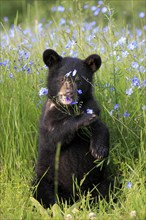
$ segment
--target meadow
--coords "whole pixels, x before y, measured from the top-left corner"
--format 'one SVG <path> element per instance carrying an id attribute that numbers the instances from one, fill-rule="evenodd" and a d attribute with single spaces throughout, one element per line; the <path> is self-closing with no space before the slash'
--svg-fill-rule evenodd
<path id="1" fill-rule="evenodd" d="M 58 1 L 58 3 L 50 6 L 48 13 L 48 18 L 39 17 L 39 7 L 34 7 L 33 12 L 34 17 L 29 10 L 26 19 L 21 23 L 18 22 L 19 18 L 19 13 L 17 13 L 13 25 L 9 25 L 9 17 L 4 17 L 1 23 L 0 93 L 0 220 L 49 220 L 53 219 L 58 220 L 69 220 L 73 219 L 80 220 L 90 219 L 101 220 L 127 220 L 131 219 L 138 220 L 146 220 L 146 181 L 145 177 L 146 173 L 146 152 L 145 148 L 146 138 L 146 104 L 145 100 L 146 94 L 146 67 L 145 63 L 146 49 L 145 47 L 146 43 L 145 37 L 146 32 L 145 13 L 143 5 L 136 7 L 134 0 L 125 7 L 122 15 L 118 18 L 118 9 L 120 12 L 120 6 L 112 7 L 109 2 L 99 1 L 81 1 L 77 0 L 69 4 L 64 1 Z M 51 48 L 57 51 L 61 56 L 70 56 L 84 58 L 93 53 L 98 53 L 102 59 L 102 66 L 99 71 L 95 74 L 93 87 L 95 92 L 95 95 L 102 109 L 102 120 L 108 125 L 110 132 L 110 155 L 108 159 L 108 165 L 117 183 L 122 184 L 122 187 L 116 191 L 117 202 L 114 202 L 112 194 L 109 202 L 102 200 L 97 204 L 90 204 L 90 194 L 86 197 L 82 195 L 80 200 L 70 207 L 68 204 L 56 204 L 49 209 L 45 210 L 32 196 L 30 188 L 34 175 L 35 163 L 37 156 L 38 124 L 41 111 L 46 95 L 46 83 L 47 69 L 42 60 L 42 53 L 46 48 Z M 44 11 L 40 9 L 42 17 Z"/>

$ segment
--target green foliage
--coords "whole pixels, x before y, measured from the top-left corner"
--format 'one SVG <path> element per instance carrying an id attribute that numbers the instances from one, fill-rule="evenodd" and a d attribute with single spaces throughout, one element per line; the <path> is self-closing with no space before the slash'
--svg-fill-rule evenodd
<path id="1" fill-rule="evenodd" d="M 68 4 L 68 1 L 60 1 L 46 5 L 38 10 L 42 3 L 41 0 L 27 3 L 27 17 L 22 22 L 20 13 L 18 9 L 14 27 L 9 28 L 9 24 L 3 22 L 2 26 L 1 43 L 2 51 L 0 65 L 1 65 L 0 84 L 0 186 L 0 219 L 37 219 L 41 220 L 48 219 L 99 219 L 106 220 L 129 219 L 144 220 L 146 215 L 145 208 L 146 199 L 145 180 L 146 153 L 145 155 L 146 131 L 145 76 L 146 67 L 144 58 L 145 54 L 145 28 L 144 19 L 138 16 L 140 12 L 144 10 L 143 4 L 132 1 L 128 4 L 122 3 L 118 1 L 113 9 L 112 1 L 107 1 L 107 4 L 99 5 L 93 1 L 73 1 L 73 6 Z M 122 183 L 122 188 L 111 195 L 109 203 L 102 200 L 97 204 L 93 203 L 90 193 L 87 196 L 81 195 L 81 199 L 72 206 L 61 202 L 46 210 L 33 198 L 30 188 L 33 177 L 37 151 L 38 125 L 41 109 L 43 105 L 45 97 L 40 93 L 40 89 L 46 87 L 46 77 L 47 71 L 42 60 L 42 52 L 47 48 L 51 48 L 55 50 L 63 56 L 76 56 L 84 58 L 93 53 L 97 53 L 101 55 L 103 63 L 101 68 L 95 75 L 93 87 L 95 91 L 95 95 L 102 107 L 102 118 L 109 127 L 111 136 L 111 146 L 110 155 L 108 162 L 113 175 L 118 183 Z M 127 15 L 120 17 L 122 12 L 119 12 L 122 7 Z M 96 6 L 94 11 L 90 10 L 92 5 Z M 112 200 L 115 196 L 118 198 L 116 203 Z M 100 9 L 100 13 L 94 16 L 94 13 Z M 107 11 L 103 13 L 103 7 L 107 7 Z M 57 161 L 60 149 L 58 147 Z M 46 21 L 40 20 L 45 16 Z M 36 4 L 33 10 L 32 4 Z M 88 4 L 88 8 L 82 7 Z M 51 7 L 55 7 L 53 12 Z M 63 8 L 58 9 L 59 5 Z M 130 20 L 133 22 L 127 24 Z M 50 12 L 49 16 L 45 15 Z"/>

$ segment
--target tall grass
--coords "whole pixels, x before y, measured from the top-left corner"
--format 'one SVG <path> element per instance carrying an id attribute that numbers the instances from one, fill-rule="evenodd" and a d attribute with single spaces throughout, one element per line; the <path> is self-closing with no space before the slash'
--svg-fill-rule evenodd
<path id="1" fill-rule="evenodd" d="M 67 6 L 62 13 L 57 7 L 51 20 L 42 22 L 35 19 L 30 22 L 34 25 L 28 26 L 17 24 L 18 17 L 16 17 L 14 26 L 10 28 L 6 28 L 6 24 L 2 24 L 1 44 L 2 50 L 1 58 L 0 91 L 0 169 L 1 173 L 0 214 L 0 219 L 59 219 L 116 219 L 133 219 L 144 220 L 146 216 L 145 207 L 146 202 L 145 177 L 146 156 L 145 152 L 146 134 L 146 122 L 145 85 L 146 87 L 145 74 L 146 70 L 144 57 L 146 53 L 145 46 L 145 28 L 144 19 L 138 17 L 138 12 L 133 11 L 133 15 L 137 17 L 137 22 L 138 26 L 126 26 L 122 27 L 120 21 L 114 20 L 113 11 L 108 8 L 107 5 L 99 5 L 93 12 L 90 8 L 92 4 L 83 10 L 79 1 L 76 1 L 76 6 L 72 12 Z M 60 54 L 64 56 L 76 56 L 84 58 L 93 53 L 98 53 L 102 58 L 103 63 L 101 68 L 95 75 L 94 85 L 95 95 L 102 107 L 102 119 L 109 126 L 111 137 L 111 147 L 109 161 L 113 175 L 115 175 L 118 182 L 122 183 L 122 187 L 119 191 L 117 203 L 114 203 L 111 196 L 109 204 L 103 200 L 96 204 L 89 204 L 90 194 L 86 197 L 82 196 L 80 201 L 71 206 L 66 204 L 54 205 L 51 209 L 45 210 L 37 201 L 32 198 L 30 188 L 34 173 L 34 169 L 37 153 L 38 122 L 45 97 L 38 94 L 41 88 L 46 86 L 46 77 L 47 71 L 42 61 L 42 52 L 47 48 L 51 48 L 55 50 Z M 93 15 L 97 9 L 100 10 L 99 14 Z M 107 11 L 103 12 L 103 7 L 107 7 Z"/>

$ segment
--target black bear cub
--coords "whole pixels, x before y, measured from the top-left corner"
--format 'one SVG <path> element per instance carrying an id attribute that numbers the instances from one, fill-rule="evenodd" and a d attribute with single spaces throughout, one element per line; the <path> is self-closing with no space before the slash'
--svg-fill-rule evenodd
<path id="1" fill-rule="evenodd" d="M 86 194 L 90 189 L 92 197 L 98 197 L 99 194 L 104 197 L 108 194 L 109 186 L 105 173 L 106 169 L 106 165 L 98 166 L 95 161 L 100 160 L 108 156 L 109 150 L 109 133 L 107 128 L 99 118 L 100 110 L 93 96 L 93 86 L 92 82 L 93 78 L 93 73 L 101 67 L 101 59 L 99 55 L 95 54 L 89 56 L 83 60 L 77 58 L 67 57 L 62 57 L 53 50 L 48 49 L 44 51 L 43 56 L 44 63 L 48 66 L 49 72 L 47 80 L 48 96 L 42 112 L 42 116 L 40 121 L 39 134 L 39 151 L 36 169 L 35 190 L 34 197 L 46 208 L 55 203 L 57 198 L 64 201 L 66 200 L 70 202 L 78 199 L 78 191 L 76 185 L 79 185 L 82 194 Z"/>

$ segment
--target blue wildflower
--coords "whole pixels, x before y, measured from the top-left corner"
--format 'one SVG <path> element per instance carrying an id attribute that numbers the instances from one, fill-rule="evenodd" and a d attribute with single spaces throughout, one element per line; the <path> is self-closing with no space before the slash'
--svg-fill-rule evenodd
<path id="1" fill-rule="evenodd" d="M 22 71 L 25 71 L 27 64 L 26 64 L 22 67 Z"/>
<path id="2" fill-rule="evenodd" d="M 127 47 L 129 50 L 133 50 L 137 48 L 137 44 L 134 40 L 134 42 L 130 43 Z"/>
<path id="3" fill-rule="evenodd" d="M 75 105 L 79 103 L 77 101 L 73 101 L 72 100 L 71 105 Z"/>
<path id="4" fill-rule="evenodd" d="M 94 16 L 97 16 L 99 14 L 100 10 L 100 8 L 97 8 L 94 12 Z M 95 29 L 94 28 L 94 30 L 95 30 Z"/>
<path id="5" fill-rule="evenodd" d="M 142 30 L 140 29 L 136 29 L 137 38 L 138 36 L 139 38 L 142 34 Z"/>
<path id="6" fill-rule="evenodd" d="M 48 69 L 48 68 L 45 64 L 43 67 L 44 69 Z"/>
<path id="7" fill-rule="evenodd" d="M 87 4 L 82 7 L 85 9 L 86 9 L 90 6 Z"/>
<path id="8" fill-rule="evenodd" d="M 96 6 L 92 6 L 91 9 L 93 11 L 94 11 L 98 8 Z"/>
<path id="9" fill-rule="evenodd" d="M 70 103 L 71 101 L 72 100 L 68 97 L 66 97 L 66 102 Z"/>
<path id="10" fill-rule="evenodd" d="M 117 61 L 120 61 L 120 57 L 119 54 L 116 58 Z"/>
<path id="11" fill-rule="evenodd" d="M 110 87 L 110 91 L 115 91 L 115 88 L 114 87 Z"/>
<path id="12" fill-rule="evenodd" d="M 107 12 L 108 11 L 107 7 L 103 7 L 101 10 L 101 11 L 103 14 Z"/>
<path id="13" fill-rule="evenodd" d="M 38 109 L 39 105 L 43 104 L 42 103 L 42 100 L 40 100 L 36 106 Z"/>
<path id="14" fill-rule="evenodd" d="M 57 6 L 56 8 L 55 6 L 51 8 L 51 11 L 54 12 L 57 10 Z"/>
<path id="15" fill-rule="evenodd" d="M 132 187 L 132 183 L 131 182 L 127 182 L 126 187 L 127 189 L 128 187 L 128 189 Z"/>
<path id="16" fill-rule="evenodd" d="M 119 44 L 122 45 L 126 43 L 126 38 L 125 37 L 121 37 L 118 41 Z"/>
<path id="17" fill-rule="evenodd" d="M 70 52 L 70 56 L 75 57 L 77 57 L 78 56 L 78 52 L 76 51 L 71 50 Z"/>
<path id="18" fill-rule="evenodd" d="M 105 48 L 103 47 L 101 48 L 100 49 L 100 53 L 104 53 L 105 52 Z"/>
<path id="19" fill-rule="evenodd" d="M 70 48 L 74 46 L 76 43 L 77 42 L 73 40 L 69 40 L 67 45 L 64 47 L 69 48 Z"/>
<path id="20" fill-rule="evenodd" d="M 104 28 L 103 26 L 103 31 L 104 33 L 108 32 L 109 28 L 110 27 L 106 26 Z"/>
<path id="21" fill-rule="evenodd" d="M 14 38 L 15 35 L 14 24 L 13 24 L 10 29 L 9 32 L 9 34 L 10 38 Z"/>
<path id="22" fill-rule="evenodd" d="M 97 4 L 102 5 L 103 3 L 103 1 L 101 0 L 97 2 L 99 3 Z"/>
<path id="23" fill-rule="evenodd" d="M 23 50 L 18 50 L 19 59 L 21 59 L 21 58 L 25 60 L 27 60 L 30 55 L 30 52 L 27 52 Z"/>
<path id="24" fill-rule="evenodd" d="M 43 27 L 42 23 L 38 23 L 38 26 L 37 26 L 39 34 L 43 29 Z"/>
<path id="25" fill-rule="evenodd" d="M 24 36 L 25 35 L 30 33 L 30 29 L 28 28 L 24 30 L 23 31 Z"/>
<path id="26" fill-rule="evenodd" d="M 4 22 L 8 22 L 8 17 L 6 15 L 3 19 Z"/>
<path id="27" fill-rule="evenodd" d="M 144 12 L 140 12 L 139 14 L 139 18 L 144 18 L 145 17 L 145 13 Z"/>
<path id="28" fill-rule="evenodd" d="M 126 117 L 130 116 L 131 115 L 127 112 L 124 112 L 123 116 Z"/>
<path id="29" fill-rule="evenodd" d="M 0 66 L 6 66 L 9 62 L 9 60 L 5 60 L 2 62 L 0 62 Z"/>
<path id="30" fill-rule="evenodd" d="M 129 53 L 126 51 L 122 51 L 122 57 L 125 58 L 127 57 Z"/>
<path id="31" fill-rule="evenodd" d="M 83 93 L 81 89 L 78 89 L 77 92 L 79 95 Z"/>
<path id="32" fill-rule="evenodd" d="M 130 88 L 126 90 L 126 95 L 130 96 L 133 92 L 133 90 L 134 89 Z"/>
<path id="33" fill-rule="evenodd" d="M 33 61 L 31 59 L 29 63 L 31 66 L 33 63 Z"/>
<path id="34" fill-rule="evenodd" d="M 61 18 L 60 21 L 60 25 L 62 25 L 66 23 L 66 20 L 63 18 Z"/>
<path id="35" fill-rule="evenodd" d="M 59 12 L 64 12 L 65 8 L 62 6 L 58 6 L 58 8 L 57 8 Z"/>
<path id="36" fill-rule="evenodd" d="M 139 70 L 141 73 L 145 73 L 146 72 L 146 68 L 145 70 L 144 66 L 140 66 L 139 69 Z"/>
<path id="37" fill-rule="evenodd" d="M 86 109 L 86 113 L 89 114 L 93 114 L 93 110 L 91 109 Z"/>
<path id="38" fill-rule="evenodd" d="M 139 65 L 138 63 L 134 61 L 133 63 L 132 61 L 132 68 L 136 69 L 140 66 Z"/>
<path id="39" fill-rule="evenodd" d="M 114 107 L 115 111 L 116 110 L 119 108 L 119 104 L 116 104 Z"/>
<path id="40" fill-rule="evenodd" d="M 31 68 L 29 68 L 31 67 L 27 68 L 27 72 L 30 73 L 31 72 Z"/>
<path id="41" fill-rule="evenodd" d="M 145 88 L 146 86 L 146 80 L 143 80 L 143 83 L 142 83 Z"/>
<path id="42" fill-rule="evenodd" d="M 132 85 L 135 86 L 140 86 L 140 81 L 135 75 L 132 80 Z"/>
<path id="43" fill-rule="evenodd" d="M 10 78 L 13 78 L 13 74 L 11 72 L 9 75 Z"/>
<path id="44" fill-rule="evenodd" d="M 45 88 L 41 88 L 39 92 L 39 95 L 40 97 L 48 94 L 48 89 Z"/>

